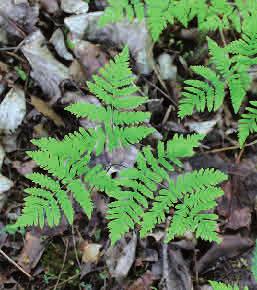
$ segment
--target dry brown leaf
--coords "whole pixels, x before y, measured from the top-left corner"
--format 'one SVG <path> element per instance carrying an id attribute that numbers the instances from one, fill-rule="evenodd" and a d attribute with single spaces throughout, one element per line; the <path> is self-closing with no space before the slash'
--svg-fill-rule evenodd
<path id="1" fill-rule="evenodd" d="M 40 234 L 33 234 L 30 232 L 26 232 L 25 244 L 21 253 L 18 260 L 18 264 L 23 267 L 23 268 L 26 272 L 30 273 L 32 269 L 34 269 L 39 261 L 43 253 L 44 249 L 44 247 L 40 238 Z"/>
<path id="2" fill-rule="evenodd" d="M 235 257 L 239 255 L 244 251 L 254 245 L 253 241 L 248 238 L 242 237 L 242 236 L 238 234 L 236 235 L 226 235 L 223 237 L 223 241 L 219 244 L 215 243 L 200 259 L 197 263 L 197 271 L 200 273 L 209 268 L 211 264 L 212 265 L 215 264 L 218 259 L 222 257 L 225 258 L 231 258 Z"/>
<path id="3" fill-rule="evenodd" d="M 17 161 L 17 160 L 12 163 L 13 168 L 15 168 L 18 172 L 20 174 L 24 176 L 33 172 L 33 168 L 34 170 L 37 166 L 36 162 L 33 160 L 32 160 L 25 162 Z"/>
<path id="4" fill-rule="evenodd" d="M 132 237 L 131 240 L 127 243 L 125 239 L 126 238 L 121 239 L 115 246 L 109 248 L 106 253 L 106 263 L 109 269 L 111 276 L 116 278 L 116 279 L 120 280 L 126 277 L 135 259 L 136 248 L 137 242 L 137 236 L 134 232 Z"/>
<path id="5" fill-rule="evenodd" d="M 152 272 L 148 271 L 146 272 L 129 286 L 127 289 L 128 290 L 148 290 L 152 289 L 151 287 L 153 283 L 156 278 L 156 277 Z"/>
<path id="6" fill-rule="evenodd" d="M 46 117 L 53 121 L 54 122 L 56 126 L 65 126 L 64 122 L 60 116 L 52 109 L 50 105 L 41 99 L 38 98 L 34 96 L 31 96 L 31 104 L 35 107 L 37 111 L 41 113 Z"/>
<path id="7" fill-rule="evenodd" d="M 33 33 L 29 35 L 21 49 L 23 53 L 27 59 L 32 69 L 30 74 L 33 79 L 37 82 L 45 94 L 51 97 L 51 102 L 53 103 L 62 96 L 60 85 L 63 81 L 69 78 L 68 68 L 56 59 L 49 50 L 46 45 L 46 40 L 41 31 L 38 30 Z"/>
<path id="8" fill-rule="evenodd" d="M 80 248 L 81 248 L 83 254 L 82 258 L 82 262 L 85 263 L 97 263 L 100 257 L 100 250 L 102 246 L 101 244 L 92 243 L 84 242 L 83 242 Z"/>

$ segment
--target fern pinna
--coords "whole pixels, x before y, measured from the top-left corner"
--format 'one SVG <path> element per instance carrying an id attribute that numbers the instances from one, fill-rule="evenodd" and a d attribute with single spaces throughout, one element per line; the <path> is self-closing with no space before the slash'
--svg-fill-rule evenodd
<path id="1" fill-rule="evenodd" d="M 186 138 L 176 135 L 166 144 L 159 142 L 157 150 L 157 157 L 154 157 L 150 147 L 144 147 L 138 155 L 137 160 L 136 167 L 123 170 L 115 181 L 117 185 L 124 188 L 120 195 L 115 197 L 115 201 L 110 203 L 107 217 L 110 221 L 108 226 L 110 230 L 110 236 L 113 244 L 137 224 L 141 227 L 140 233 L 142 237 L 151 232 L 157 224 L 165 221 L 165 213 L 169 213 L 171 208 L 175 208 L 175 212 L 171 223 L 167 230 L 167 242 L 176 236 L 180 236 L 189 231 L 195 232 L 197 237 L 211 241 L 220 241 L 216 232 L 217 225 L 216 223 L 217 215 L 204 212 L 214 208 L 216 204 L 215 199 L 223 194 L 222 190 L 215 186 L 226 179 L 225 175 L 219 171 L 210 169 L 195 171 L 179 176 L 176 181 L 171 179 L 169 173 L 174 171 L 174 165 L 181 166 L 182 164 L 180 159 L 184 157 L 189 157 L 193 155 L 193 148 L 198 146 L 203 137 L 202 135 L 193 135 Z M 148 200 L 153 204 L 150 208 Z"/>
<path id="2" fill-rule="evenodd" d="M 213 290 L 240 290 L 240 288 L 239 287 L 235 285 L 235 286 L 228 285 L 223 283 L 214 281 L 210 281 L 210 285 L 211 285 Z M 244 289 L 242 290 L 248 290 L 248 287 L 244 287 Z"/>
<path id="3" fill-rule="evenodd" d="M 102 143 L 106 143 L 109 151 L 121 146 L 127 147 L 126 146 L 140 142 L 142 139 L 154 132 L 154 129 L 140 124 L 146 121 L 150 118 L 150 112 L 132 111 L 146 102 L 147 98 L 139 96 L 134 96 L 138 91 L 137 87 L 134 83 L 134 77 L 129 66 L 129 51 L 126 46 L 121 53 L 115 57 L 114 61 L 112 61 L 99 70 L 99 75 L 94 75 L 93 78 L 94 82 L 87 82 L 89 90 L 102 102 L 102 106 L 88 103 L 70 105 L 66 109 L 77 116 L 87 118 L 92 121 L 98 121 L 99 125 L 96 132 L 97 138 Z"/>

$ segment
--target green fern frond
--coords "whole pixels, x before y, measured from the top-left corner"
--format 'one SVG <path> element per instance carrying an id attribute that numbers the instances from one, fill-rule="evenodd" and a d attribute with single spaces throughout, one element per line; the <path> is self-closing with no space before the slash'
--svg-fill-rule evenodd
<path id="1" fill-rule="evenodd" d="M 257 280 L 257 240 L 255 243 L 255 247 L 253 253 L 251 268 L 252 273 L 255 280 L 256 282 Z"/>
<path id="2" fill-rule="evenodd" d="M 124 20 L 124 18 L 129 19 L 127 20 L 132 21 L 135 17 L 139 19 L 139 21 L 143 20 L 144 16 L 144 6 L 141 0 L 108 0 L 108 6 L 105 10 L 103 15 L 100 17 L 99 24 L 101 26 L 111 23 L 119 22 Z"/>
<path id="3" fill-rule="evenodd" d="M 115 57 L 114 61 L 112 61 L 99 71 L 100 76 L 95 75 L 93 78 L 94 82 L 89 82 L 87 83 L 91 93 L 95 94 L 102 102 L 102 106 L 88 103 L 83 103 L 73 104 L 65 109 L 79 117 L 87 118 L 92 121 L 98 121 L 99 123 L 104 125 L 104 133 L 108 149 L 111 150 L 121 146 L 127 147 L 126 146 L 137 143 L 150 134 L 154 132 L 154 128 L 149 128 L 141 124 L 150 118 L 150 113 L 138 111 L 130 111 L 145 103 L 146 99 L 145 97 L 133 96 L 133 94 L 137 93 L 138 89 L 134 83 L 134 78 L 131 70 L 129 67 L 129 52 L 127 46 L 120 54 Z"/>
<path id="4" fill-rule="evenodd" d="M 213 290 L 240 290 L 239 287 L 235 285 L 235 286 L 228 285 L 221 282 L 209 281 L 210 285 L 212 286 Z M 248 287 L 244 287 L 244 290 L 248 290 Z"/>
<path id="5" fill-rule="evenodd" d="M 215 198 L 224 193 L 214 186 L 225 180 L 226 176 L 221 172 L 210 169 L 197 171 L 178 178 L 176 184 L 171 180 L 168 173 L 174 170 L 174 165 L 182 166 L 180 158 L 189 157 L 193 155 L 193 149 L 198 146 L 204 136 L 195 134 L 186 138 L 177 135 L 165 145 L 163 142 L 158 142 L 156 158 L 151 151 L 151 147 L 144 147 L 142 151 L 138 154 L 135 167 L 122 170 L 119 177 L 116 180 L 116 184 L 120 187 L 125 189 L 121 194 L 116 196 L 114 201 L 109 206 L 108 214 L 110 237 L 113 244 L 128 231 L 134 228 L 136 223 L 141 226 L 141 235 L 144 236 L 150 231 L 159 223 L 165 221 L 165 213 L 168 213 L 171 206 L 175 206 L 184 196 L 186 201 L 185 206 L 187 207 L 192 203 L 192 213 L 187 220 L 194 219 L 191 230 L 196 232 L 196 235 L 204 239 L 208 240 L 218 241 L 216 234 L 216 215 L 212 215 L 202 214 L 202 211 L 216 207 Z M 150 210 L 145 212 L 148 208 L 148 200 L 153 200 L 153 206 Z M 168 187 L 164 186 L 164 182 L 168 183 Z M 158 194 L 155 198 L 155 192 L 159 190 Z M 190 195 L 190 199 L 186 199 L 186 195 Z"/>
<path id="6" fill-rule="evenodd" d="M 161 33 L 167 26 L 168 22 L 172 24 L 174 19 L 173 18 L 171 13 L 172 9 L 172 7 L 170 4 L 170 0 L 155 1 L 153 0 L 146 0 L 147 10 L 147 21 L 148 27 L 154 41 L 158 40 Z"/>
<path id="7" fill-rule="evenodd" d="M 240 145 L 241 149 L 242 147 L 245 142 L 245 141 L 250 134 L 251 133 L 257 133 L 257 101 L 250 101 L 251 107 L 247 107 L 246 110 L 248 112 L 241 115 L 242 117 L 239 121 L 239 140 Z"/>
<path id="8" fill-rule="evenodd" d="M 176 236 L 183 235 L 185 232 L 190 230 L 203 239 L 218 241 L 215 231 L 216 230 L 215 215 L 200 215 L 201 211 L 216 207 L 215 199 L 224 193 L 222 191 L 214 186 L 225 180 L 226 176 L 221 172 L 211 169 L 207 169 L 185 174 L 184 176 L 179 176 L 176 182 L 169 180 L 169 188 L 161 190 L 154 200 L 153 206 L 149 211 L 144 214 L 141 231 L 141 235 L 144 236 L 148 233 L 159 223 L 164 221 L 166 212 L 179 201 L 181 201 L 184 197 L 183 204 L 178 204 L 175 208 L 175 213 L 173 217 L 172 222 L 168 230 L 166 242 L 172 239 Z M 203 231 L 204 228 L 208 231 Z"/>
<path id="9" fill-rule="evenodd" d="M 38 225 L 42 228 L 46 223 L 50 226 L 58 225 L 60 221 L 62 211 L 70 224 L 72 223 L 74 214 L 71 201 L 69 198 L 69 192 L 71 192 L 74 198 L 80 205 L 89 218 L 93 210 L 93 204 L 91 198 L 91 191 L 95 188 L 101 191 L 116 193 L 119 189 L 113 182 L 110 176 L 98 165 L 94 166 L 90 166 L 91 156 L 96 144 L 94 130 L 91 131 L 92 135 L 81 128 L 78 132 L 66 135 L 62 142 L 52 138 L 42 138 L 38 140 L 33 140 L 33 143 L 39 147 L 38 151 L 27 152 L 30 157 L 43 169 L 57 179 L 57 180 L 45 175 L 34 173 L 28 176 L 29 179 L 41 187 L 34 187 L 26 189 L 25 192 L 29 194 L 25 199 L 25 205 L 21 215 L 15 225 L 19 227 L 33 225 Z"/>
<path id="10" fill-rule="evenodd" d="M 203 81 L 197 80 L 187 80 L 184 82 L 187 86 L 184 87 L 184 91 L 181 93 L 182 97 L 180 101 L 179 110 L 178 114 L 181 119 L 188 115 L 192 115 L 194 110 L 199 112 L 203 112 L 207 106 L 208 111 L 217 110 L 222 104 L 225 96 L 225 92 L 224 83 L 220 77 L 211 69 L 203 66 L 191 66 L 192 71 L 209 81 L 209 84 Z"/>

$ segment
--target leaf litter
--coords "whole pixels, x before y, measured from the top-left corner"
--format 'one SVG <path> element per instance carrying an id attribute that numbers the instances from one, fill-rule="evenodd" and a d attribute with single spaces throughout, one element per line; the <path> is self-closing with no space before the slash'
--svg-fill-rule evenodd
<path id="1" fill-rule="evenodd" d="M 30 284 L 20 271 L 1 257 L 0 276 L 0 283 L 9 288 L 30 289 L 30 286 L 47 289 L 55 285 L 62 268 L 63 256 L 65 251 L 64 244 L 59 241 L 64 237 L 70 238 L 69 246 L 70 258 L 64 263 L 73 263 L 70 268 L 77 269 L 76 273 L 68 270 L 69 281 L 61 277 L 59 283 L 60 289 L 125 289 L 129 290 L 158 289 L 174 289 L 189 290 L 200 281 L 199 289 L 204 289 L 206 283 L 212 276 L 224 278 L 220 273 L 228 277 L 233 275 L 225 271 L 228 264 L 231 272 L 237 274 L 238 266 L 232 264 L 234 260 L 238 261 L 245 276 L 249 275 L 249 261 L 243 258 L 245 252 L 250 257 L 256 231 L 254 227 L 257 205 L 256 145 L 246 149 L 240 162 L 236 164 L 238 149 L 230 151 L 208 153 L 212 148 L 236 146 L 230 143 L 235 131 L 235 118 L 225 110 L 215 115 L 209 114 L 208 117 L 200 115 L 181 123 L 170 108 L 170 97 L 177 102 L 180 95 L 180 78 L 188 74 L 188 66 L 194 59 L 189 60 L 183 55 L 190 39 L 190 46 L 203 62 L 206 56 L 194 42 L 198 41 L 198 35 L 192 28 L 179 30 L 175 26 L 168 38 L 165 34 L 152 50 L 152 43 L 144 22 L 123 22 L 99 28 L 97 21 L 102 12 L 94 10 L 102 10 L 106 1 L 95 1 L 94 5 L 88 5 L 87 1 L 57 0 L 20 1 L 4 0 L 0 1 L 0 47 L 12 47 L 12 50 L 0 51 L 0 128 L 1 132 L 0 145 L 0 245 L 10 257 L 35 278 Z M 125 45 L 129 46 L 133 71 L 137 75 L 142 92 L 150 96 L 150 103 L 146 105 L 153 113 L 151 124 L 157 128 L 159 135 L 146 142 L 151 144 L 162 138 L 169 138 L 176 132 L 185 134 L 192 131 L 208 134 L 205 142 L 198 155 L 187 163 L 188 170 L 204 167 L 214 167 L 230 174 L 231 178 L 224 186 L 225 196 L 219 200 L 219 204 L 215 212 L 219 215 L 219 233 L 223 240 L 221 245 L 208 245 L 186 236 L 164 246 L 164 224 L 143 240 L 135 234 L 127 236 L 114 247 L 110 247 L 106 227 L 105 212 L 108 201 L 104 195 L 96 203 L 96 213 L 91 225 L 81 214 L 80 210 L 76 209 L 74 229 L 70 229 L 65 221 L 55 229 L 46 228 L 39 232 L 29 229 L 25 235 L 21 231 L 16 234 L 14 243 L 11 235 L 2 232 L 2 224 L 7 224 L 9 217 L 20 215 L 22 198 L 25 194 L 23 190 L 29 182 L 23 177 L 38 166 L 26 157 L 25 151 L 34 149 L 30 142 L 30 138 L 42 136 L 62 138 L 65 133 L 73 131 L 79 126 L 86 128 L 95 127 L 85 119 L 81 119 L 77 122 L 69 115 L 63 111 L 63 107 L 77 101 L 98 102 L 93 96 L 88 95 L 86 82 Z M 125 150 L 120 149 L 112 153 L 107 152 L 93 161 L 111 168 L 109 173 L 116 176 L 122 168 L 132 167 L 135 161 L 138 148 L 133 146 Z M 51 248 L 51 260 L 57 260 L 57 253 L 61 258 L 52 274 L 42 261 L 46 260 L 49 244 L 56 248 L 56 252 Z M 245 284 L 257 287 L 250 278 L 245 278 Z M 87 241 L 79 250 L 76 241 Z M 159 76 L 153 66 L 156 61 L 158 66 Z M 252 77 L 256 79 L 256 72 L 251 72 Z M 250 92 L 256 92 L 254 84 Z M 196 274 L 201 278 L 198 282 Z"/>

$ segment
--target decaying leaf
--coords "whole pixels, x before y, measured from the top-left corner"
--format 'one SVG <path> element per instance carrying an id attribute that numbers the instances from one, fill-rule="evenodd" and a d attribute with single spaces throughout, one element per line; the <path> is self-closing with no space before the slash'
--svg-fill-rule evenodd
<path id="1" fill-rule="evenodd" d="M 40 0 L 40 4 L 43 10 L 44 9 L 47 13 L 51 14 L 55 14 L 59 12 L 59 9 L 58 0 Z"/>
<path id="2" fill-rule="evenodd" d="M 82 262 L 85 263 L 97 263 L 100 257 L 100 250 L 102 246 L 101 244 L 92 243 L 84 242 L 83 243 L 80 248 L 81 248 L 82 252 Z"/>
<path id="3" fill-rule="evenodd" d="M 215 243 L 200 259 L 197 263 L 197 268 L 196 270 L 200 273 L 207 269 L 211 264 L 215 264 L 219 258 L 223 257 L 224 258 L 230 258 L 235 257 L 239 255 L 244 251 L 253 246 L 254 242 L 248 238 L 242 237 L 242 236 L 238 234 L 236 235 L 224 235 L 223 237 L 223 241 L 219 244 Z"/>
<path id="4" fill-rule="evenodd" d="M 137 68 L 141 74 L 151 74 L 153 67 L 153 58 L 152 54 L 151 49 L 152 42 L 145 23 L 141 22 L 139 23 L 136 19 L 132 24 L 126 21 L 118 23 L 106 25 L 105 27 L 101 28 L 99 27 L 98 22 L 99 18 L 102 14 L 102 12 L 93 12 L 91 13 L 83 14 L 76 16 L 65 18 L 65 23 L 71 33 L 73 41 L 77 41 L 82 39 L 83 37 L 91 41 L 106 42 L 111 42 L 117 45 L 121 48 L 127 44 L 132 54 L 135 58 Z"/>
<path id="5" fill-rule="evenodd" d="M 61 97 L 61 91 L 59 87 L 61 82 L 69 77 L 68 68 L 61 63 L 56 60 L 53 56 L 49 50 L 46 45 L 46 39 L 39 29 L 27 38 L 24 44 L 21 49 L 23 53 L 29 62 L 32 68 L 31 77 L 37 81 L 44 93 L 48 96 L 52 98 L 52 102 L 54 102 Z"/>
<path id="6" fill-rule="evenodd" d="M 16 3 L 16 1 L 8 0 L 0 0 L 0 30 L 1 28 L 8 33 L 15 36 L 22 37 L 26 36 L 26 33 L 31 33 L 35 28 L 35 24 L 37 23 L 39 14 L 39 8 L 37 5 L 31 6 L 27 0 L 23 1 L 23 3 Z"/>
<path id="7" fill-rule="evenodd" d="M 1 211 L 5 203 L 7 197 L 6 196 L 5 192 L 9 190 L 13 185 L 13 182 L 11 180 L 4 176 L 0 174 L 0 211 Z"/>
<path id="8" fill-rule="evenodd" d="M 94 44 L 87 41 L 82 40 L 77 43 L 74 50 L 74 53 L 77 58 L 82 65 L 87 79 L 90 79 L 92 76 L 94 74 L 102 67 L 108 62 L 108 57 L 106 53 L 98 46 Z"/>
<path id="9" fill-rule="evenodd" d="M 124 238 L 117 243 L 118 244 L 113 247 L 111 247 L 107 250 L 106 255 L 106 263 L 112 276 L 119 280 L 120 280 L 126 277 L 134 261 L 135 257 L 136 248 L 137 242 L 137 237 L 135 233 L 133 233 L 133 237 L 131 239 L 128 243 L 126 242 L 125 238 Z"/>
<path id="10" fill-rule="evenodd" d="M 66 60 L 71 61 L 73 60 L 73 58 L 72 54 L 68 51 L 66 47 L 65 42 L 63 31 L 59 28 L 56 30 L 55 30 L 50 40 L 50 43 L 52 43 L 55 49 L 59 56 Z"/>
<path id="11" fill-rule="evenodd" d="M 62 119 L 51 107 L 51 106 L 41 99 L 38 98 L 34 96 L 31 96 L 31 103 L 35 108 L 38 112 L 42 113 L 44 116 L 48 118 L 54 122 L 56 126 L 63 126 L 65 125 Z"/>
<path id="12" fill-rule="evenodd" d="M 34 269 L 39 261 L 43 253 L 44 249 L 44 247 L 42 241 L 40 237 L 40 234 L 34 234 L 30 232 L 26 232 L 25 244 L 21 253 L 18 260 L 18 264 L 23 267 L 23 269 L 30 273 L 32 269 Z"/>
<path id="13" fill-rule="evenodd" d="M 4 131 L 6 133 L 16 130 L 18 127 L 22 122 L 25 116 L 26 112 L 26 104 L 24 91 L 17 87 L 14 87 L 9 91 L 0 105 L 0 131 Z"/>
<path id="14" fill-rule="evenodd" d="M 192 289 L 193 285 L 192 284 L 191 276 L 189 270 L 189 268 L 184 259 L 180 250 L 172 250 L 168 249 L 168 245 L 167 244 L 163 244 L 163 276 L 160 284 L 161 288 L 161 289 L 168 290 L 174 290 L 172 289 L 181 290 L 187 290 Z"/>
<path id="15" fill-rule="evenodd" d="M 64 12 L 72 14 L 80 14 L 87 13 L 89 8 L 88 3 L 82 0 L 61 0 L 61 8 L 62 8 Z"/>
<path id="16" fill-rule="evenodd" d="M 154 288 L 151 288 L 151 287 L 153 283 L 156 278 L 156 277 L 152 272 L 148 271 L 147 271 L 140 277 L 129 286 L 126 290 L 149 290 Z"/>
<path id="17" fill-rule="evenodd" d="M 20 174 L 24 176 L 28 174 L 31 174 L 33 171 L 37 166 L 36 162 L 34 160 L 30 160 L 26 162 L 16 161 L 15 160 L 12 164 L 13 168 L 15 168 L 18 172 Z"/>

